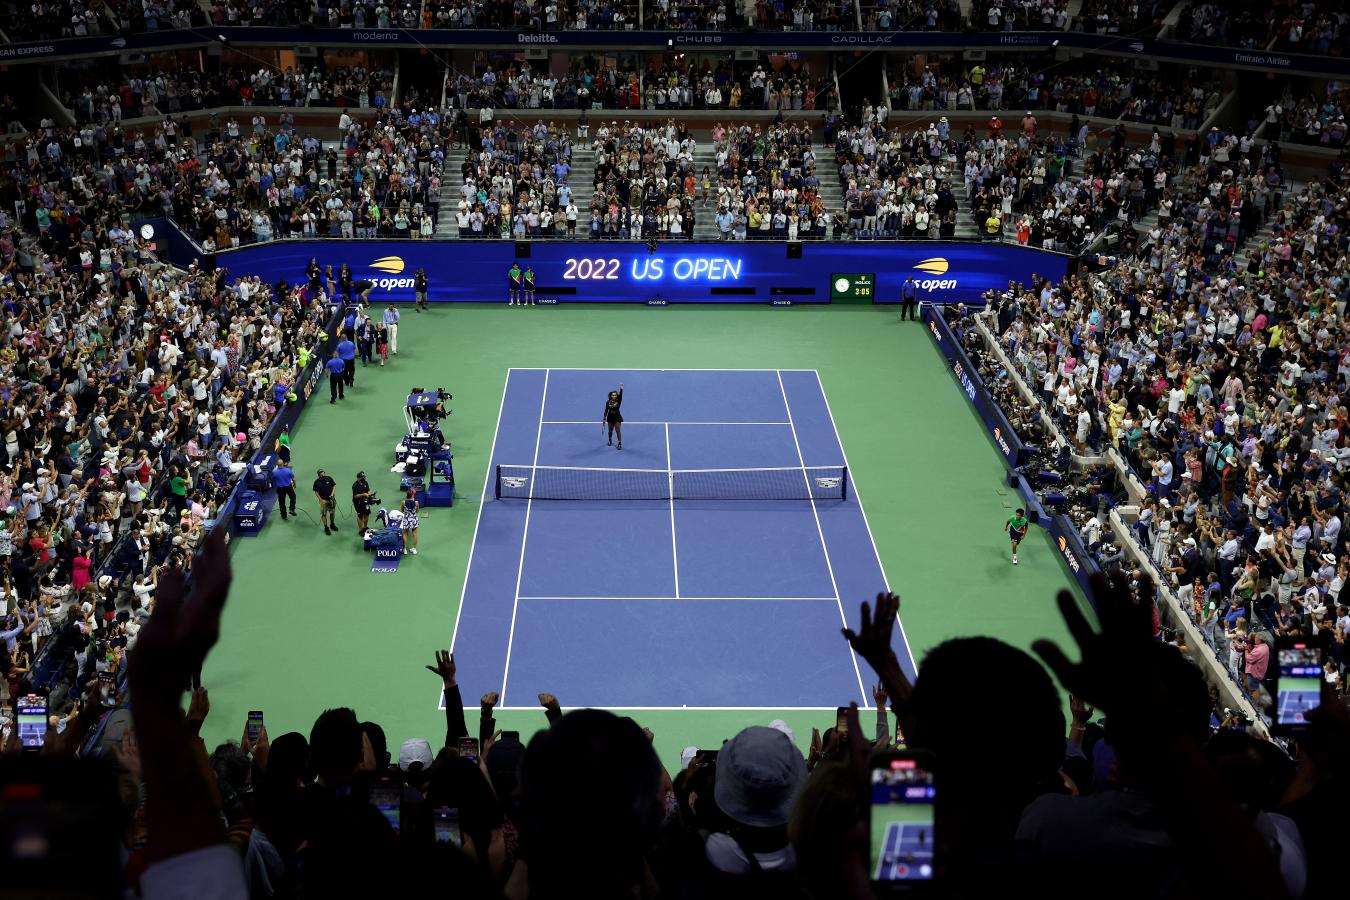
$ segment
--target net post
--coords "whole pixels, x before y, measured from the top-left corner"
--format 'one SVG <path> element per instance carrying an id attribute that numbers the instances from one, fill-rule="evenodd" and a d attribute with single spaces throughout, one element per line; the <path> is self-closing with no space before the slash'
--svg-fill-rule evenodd
<path id="1" fill-rule="evenodd" d="M 500 500 L 501 498 L 501 466 L 500 464 L 495 467 L 495 482 L 494 495 L 495 499 Z"/>
<path id="2" fill-rule="evenodd" d="M 849 473 L 847 467 L 842 467 L 841 480 L 841 501 L 846 501 L 848 498 L 848 493 Z"/>

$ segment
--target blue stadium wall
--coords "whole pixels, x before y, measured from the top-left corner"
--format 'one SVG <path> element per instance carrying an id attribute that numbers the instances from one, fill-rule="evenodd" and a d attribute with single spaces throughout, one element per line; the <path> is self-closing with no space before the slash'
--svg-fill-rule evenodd
<path id="1" fill-rule="evenodd" d="M 1006 244 L 945 242 L 834 242 L 802 243 L 800 258 L 790 258 L 785 242 L 660 243 L 652 252 L 644 242 L 531 242 L 529 258 L 517 256 L 511 241 L 366 241 L 300 240 L 275 242 L 217 253 L 216 263 L 234 275 L 256 274 L 273 283 L 280 278 L 298 282 L 312 256 L 322 265 L 349 264 L 355 279 L 374 283 L 371 301 L 412 301 L 414 271 L 424 267 L 430 282 L 429 300 L 436 302 L 501 302 L 506 298 L 508 270 L 514 261 L 534 266 L 538 296 L 563 302 L 641 302 L 656 299 L 677 303 L 790 301 L 794 303 L 830 303 L 832 280 L 843 274 L 875 276 L 874 303 L 896 303 L 905 277 L 915 276 L 921 301 L 978 303 L 986 290 L 1006 288 L 1010 280 L 1027 284 L 1035 273 L 1056 282 L 1066 276 L 1069 257 Z M 184 254 L 174 252 L 174 262 L 185 266 Z"/>

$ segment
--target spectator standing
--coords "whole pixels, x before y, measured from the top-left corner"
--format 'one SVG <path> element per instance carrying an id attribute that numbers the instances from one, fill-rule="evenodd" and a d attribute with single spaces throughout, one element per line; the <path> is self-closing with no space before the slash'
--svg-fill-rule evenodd
<path id="1" fill-rule="evenodd" d="M 397 344 L 397 339 L 400 316 L 399 310 L 390 302 L 383 313 L 382 320 L 388 334 L 388 348 L 394 355 L 398 355 Z"/>

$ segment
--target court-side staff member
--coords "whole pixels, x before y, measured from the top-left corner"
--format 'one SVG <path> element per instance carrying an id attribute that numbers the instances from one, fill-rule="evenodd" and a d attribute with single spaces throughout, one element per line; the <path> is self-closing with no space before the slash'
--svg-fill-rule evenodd
<path id="1" fill-rule="evenodd" d="M 345 364 L 339 356 L 338 352 L 335 348 L 331 354 L 330 358 L 325 364 L 325 368 L 329 372 L 330 384 L 330 403 L 336 403 L 338 399 L 345 397 L 344 376 Z"/>
<path id="2" fill-rule="evenodd" d="M 397 337 L 400 314 L 394 304 L 390 303 L 383 313 L 382 319 L 388 333 L 389 349 L 395 355 L 397 355 Z"/>
<path id="3" fill-rule="evenodd" d="M 523 275 L 524 301 L 531 306 L 535 305 L 535 274 L 532 265 L 527 265 Z"/>
<path id="4" fill-rule="evenodd" d="M 343 379 L 347 387 L 354 386 L 355 365 L 357 350 L 351 336 L 344 335 L 342 339 L 336 346 L 336 351 L 344 364 Z"/>
<path id="5" fill-rule="evenodd" d="M 277 496 L 277 506 L 283 520 L 288 519 L 287 506 L 287 501 L 289 498 L 289 516 L 296 516 L 296 505 L 297 499 L 294 487 L 295 476 L 287 461 L 283 461 L 272 470 L 272 480 Z"/>
<path id="6" fill-rule="evenodd" d="M 427 301 L 429 281 L 423 268 L 419 267 L 416 271 L 414 277 L 414 285 L 416 305 L 415 306 L 416 311 L 420 312 L 428 308 Z"/>
<path id="7" fill-rule="evenodd" d="M 624 385 L 621 383 L 618 391 L 609 391 L 602 419 L 602 429 L 607 435 L 607 445 L 613 445 L 615 436 L 619 437 L 617 449 L 622 450 L 622 438 L 621 427 L 623 420 L 620 409 L 622 401 Z"/>
<path id="8" fill-rule="evenodd" d="M 917 293 L 918 287 L 914 278 L 911 274 L 901 286 L 901 319 L 914 320 L 917 307 Z"/>
<path id="9" fill-rule="evenodd" d="M 337 483 L 322 469 L 318 469 L 316 478 L 312 487 L 315 494 L 318 499 L 321 516 L 321 521 L 326 535 L 339 530 L 334 518 L 336 503 L 334 494 Z"/>
<path id="10" fill-rule="evenodd" d="M 522 277 L 522 271 L 517 261 L 513 263 L 508 272 L 509 294 L 509 301 L 508 305 L 515 305 L 521 289 Z"/>
<path id="11" fill-rule="evenodd" d="M 375 496 L 368 482 L 364 470 L 356 474 L 356 479 L 352 486 L 352 501 L 356 516 L 358 531 L 363 532 L 367 529 L 369 516 L 371 508 L 371 500 Z"/>

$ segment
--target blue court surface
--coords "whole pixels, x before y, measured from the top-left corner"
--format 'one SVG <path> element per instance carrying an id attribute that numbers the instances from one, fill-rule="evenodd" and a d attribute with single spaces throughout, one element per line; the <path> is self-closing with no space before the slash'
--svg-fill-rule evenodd
<path id="1" fill-rule="evenodd" d="M 873 879 L 880 881 L 892 881 L 932 878 L 932 823 L 890 823 L 887 827 L 881 853 Z"/>
<path id="2" fill-rule="evenodd" d="M 1299 690 L 1295 689 L 1281 690 L 1278 695 L 1277 723 L 1299 725 L 1306 723 L 1308 714 L 1319 706 L 1321 702 L 1320 684 L 1314 679 L 1313 683 L 1318 686 L 1313 689 Z M 1297 679 L 1303 681 L 1308 679 Z"/>
<path id="3" fill-rule="evenodd" d="M 812 479 L 812 469 L 848 465 L 820 380 L 815 370 L 649 370 L 513 369 L 509 370 L 452 643 L 461 681 L 477 691 L 500 690 L 500 708 L 536 708 L 538 692 L 556 693 L 566 705 L 632 709 L 830 709 L 853 702 L 870 705 L 870 674 L 838 632 L 844 624 L 857 626 L 858 604 L 888 586 L 850 471 L 842 498 L 817 496 L 812 484 L 835 486 L 841 479 Z M 548 467 L 563 467 L 568 477 L 580 477 L 584 496 L 610 496 L 616 469 L 639 470 L 631 476 L 674 487 L 685 470 L 736 470 L 731 489 L 740 499 L 611 499 L 538 499 Z M 606 394 L 624 383 L 622 452 L 607 445 L 601 422 Z M 498 466 L 510 467 L 517 496 L 496 498 Z M 799 499 L 770 499 L 776 482 L 795 478 Z M 915 666 L 901 628 L 896 628 L 896 650 L 912 678 Z M 711 488 L 714 497 L 728 482 L 717 480 Z"/>

